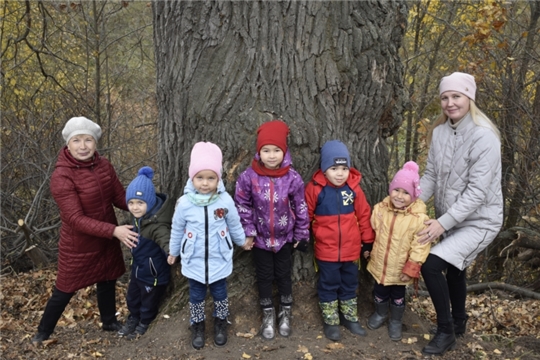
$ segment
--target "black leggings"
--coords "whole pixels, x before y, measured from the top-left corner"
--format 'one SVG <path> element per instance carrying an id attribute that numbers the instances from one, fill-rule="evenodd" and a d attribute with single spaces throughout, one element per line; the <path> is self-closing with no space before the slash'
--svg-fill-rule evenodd
<path id="1" fill-rule="evenodd" d="M 452 265 L 435 255 L 430 253 L 426 261 L 422 266 L 421 272 L 436 311 L 437 317 L 437 325 L 442 332 L 451 333 L 453 328 L 453 320 L 462 320 L 466 319 L 465 303 L 466 299 L 466 270 L 461 270 Z M 446 276 L 442 273 L 446 270 Z"/>
<path id="2" fill-rule="evenodd" d="M 62 314 L 75 292 L 71 293 L 66 293 L 61 291 L 54 287 L 53 294 L 49 299 L 39 325 L 38 328 L 38 332 L 51 335 L 55 329 L 56 325 Z M 111 280 L 97 283 L 97 298 L 98 306 L 102 323 L 108 325 L 116 321 L 116 305 L 115 292 L 116 280 Z"/>
<path id="3" fill-rule="evenodd" d="M 291 278 L 292 250 L 292 243 L 287 243 L 276 253 L 255 247 L 252 251 L 255 264 L 256 273 L 259 292 L 259 300 L 262 308 L 272 308 L 273 281 L 276 280 L 278 290 L 280 297 L 281 305 L 291 305 L 292 301 L 292 282 Z"/>

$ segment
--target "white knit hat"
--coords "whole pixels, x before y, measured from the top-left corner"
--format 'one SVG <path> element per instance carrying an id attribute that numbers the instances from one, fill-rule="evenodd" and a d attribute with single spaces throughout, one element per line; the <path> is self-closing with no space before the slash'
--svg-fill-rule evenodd
<path id="1" fill-rule="evenodd" d="M 100 126 L 94 122 L 90 120 L 85 117 L 72 117 L 66 124 L 62 131 L 62 135 L 67 144 L 72 137 L 76 135 L 84 134 L 93 136 L 96 141 L 98 141 L 102 135 L 102 131 Z"/>

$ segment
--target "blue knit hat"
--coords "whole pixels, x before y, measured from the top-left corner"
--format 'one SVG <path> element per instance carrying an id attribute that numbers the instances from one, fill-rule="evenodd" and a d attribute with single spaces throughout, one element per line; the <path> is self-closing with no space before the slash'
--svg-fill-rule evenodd
<path id="1" fill-rule="evenodd" d="M 321 149 L 321 168 L 322 172 L 326 172 L 327 169 L 333 166 L 337 166 L 342 165 L 346 166 L 350 168 L 350 158 L 348 150 L 345 144 L 338 140 L 332 140 L 326 142 Z"/>
<path id="2" fill-rule="evenodd" d="M 147 166 L 143 166 L 138 172 L 138 176 L 131 182 L 127 188 L 126 193 L 126 202 L 132 199 L 139 199 L 147 203 L 147 211 L 149 211 L 153 208 L 156 203 L 156 194 L 152 179 L 154 175 L 154 172 L 152 168 Z"/>

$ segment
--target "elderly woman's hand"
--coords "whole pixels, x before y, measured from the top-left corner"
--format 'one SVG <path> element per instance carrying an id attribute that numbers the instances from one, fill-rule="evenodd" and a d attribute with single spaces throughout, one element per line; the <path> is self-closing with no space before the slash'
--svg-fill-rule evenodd
<path id="1" fill-rule="evenodd" d="M 124 245 L 131 249 L 137 246 L 138 240 L 138 234 L 130 230 L 134 227 L 131 225 L 123 225 L 121 226 L 117 226 L 114 231 L 113 236 L 120 240 Z"/>
<path id="2" fill-rule="evenodd" d="M 422 244 L 430 243 L 436 240 L 439 236 L 443 234 L 445 230 L 436 219 L 431 219 L 424 222 L 426 228 L 418 233 L 416 234 L 420 237 L 418 240 L 419 243 Z"/>

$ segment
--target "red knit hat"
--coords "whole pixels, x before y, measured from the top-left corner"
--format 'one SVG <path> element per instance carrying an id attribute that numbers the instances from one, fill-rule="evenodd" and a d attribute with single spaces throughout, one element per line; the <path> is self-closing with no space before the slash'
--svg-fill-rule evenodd
<path id="1" fill-rule="evenodd" d="M 289 128 L 283 121 L 277 120 L 273 120 L 265 123 L 260 126 L 257 131 L 257 152 L 259 153 L 261 148 L 266 145 L 274 145 L 280 148 L 285 153 L 287 149 L 287 137 L 289 133 Z"/>

